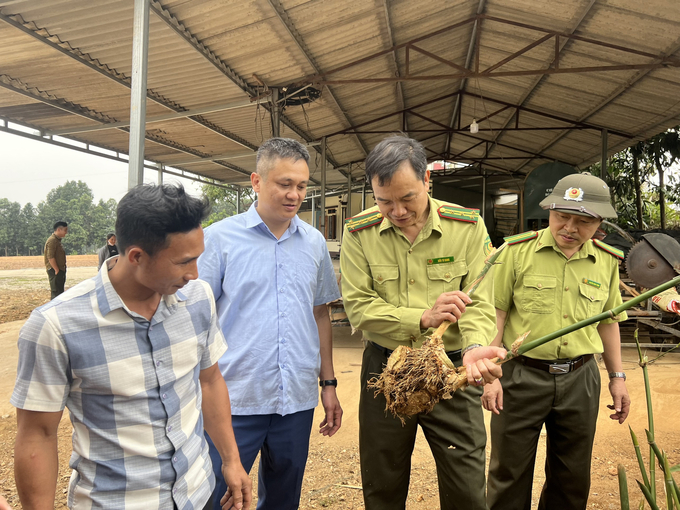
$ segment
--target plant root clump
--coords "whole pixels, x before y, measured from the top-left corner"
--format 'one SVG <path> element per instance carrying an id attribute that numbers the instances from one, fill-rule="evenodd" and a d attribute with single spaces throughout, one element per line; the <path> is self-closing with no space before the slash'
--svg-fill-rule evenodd
<path id="1" fill-rule="evenodd" d="M 390 356 L 383 372 L 369 381 L 368 387 L 375 389 L 375 395 L 382 393 L 386 399 L 386 410 L 405 423 L 404 417 L 409 417 L 417 414 L 430 412 L 441 399 L 449 399 L 457 389 L 464 389 L 467 384 L 466 367 L 456 368 L 446 354 L 441 338 L 436 335 L 424 343 L 422 348 L 416 349 L 400 345 Z"/>

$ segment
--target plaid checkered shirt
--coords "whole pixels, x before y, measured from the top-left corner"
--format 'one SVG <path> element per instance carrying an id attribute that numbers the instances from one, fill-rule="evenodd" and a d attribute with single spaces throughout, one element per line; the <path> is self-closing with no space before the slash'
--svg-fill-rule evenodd
<path id="1" fill-rule="evenodd" d="M 20 351 L 17 378 L 11 402 L 18 409 L 55 413 L 68 407 L 73 425 L 73 451 L 69 464 L 73 470 L 69 487 L 68 506 L 73 509 L 108 508 L 149 510 L 202 508 L 213 490 L 214 477 L 203 432 L 202 401 L 199 372 L 215 364 L 228 348 L 217 322 L 215 303 L 209 285 L 200 281 L 192 281 L 175 294 L 163 296 L 151 321 L 129 310 L 111 285 L 105 263 L 97 276 L 76 286 L 49 303 L 35 310 L 21 330 L 18 343 Z"/>

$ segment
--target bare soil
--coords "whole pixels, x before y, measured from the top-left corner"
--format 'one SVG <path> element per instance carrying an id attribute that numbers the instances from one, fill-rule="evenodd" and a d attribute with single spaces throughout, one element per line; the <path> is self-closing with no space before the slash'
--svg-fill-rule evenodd
<path id="1" fill-rule="evenodd" d="M 313 431 L 310 443 L 310 453 L 304 480 L 300 508 L 304 510 L 326 508 L 342 510 L 363 509 L 358 447 L 358 422 L 357 413 L 362 345 L 358 335 L 351 336 L 348 328 L 334 328 L 335 338 L 334 358 L 336 374 L 339 381 L 338 392 L 344 411 L 343 426 L 333 438 L 326 438 Z M 22 508 L 18 500 L 13 472 L 13 448 L 16 431 L 16 412 L 9 402 L 16 374 L 18 331 L 33 307 L 50 299 L 41 257 L 0 257 L 0 350 L 3 354 L 0 358 L 0 493 L 6 497 L 15 510 Z M 632 411 L 626 424 L 622 425 L 609 420 L 606 405 L 611 401 L 604 384 L 594 449 L 591 493 L 587 509 L 619 510 L 616 466 L 620 463 L 626 467 L 632 504 L 635 508 L 642 497 L 634 481 L 640 476 L 628 429 L 630 424 L 643 445 L 647 420 L 642 370 L 637 366 L 635 350 L 624 349 L 624 368 L 628 375 L 628 387 L 633 403 Z M 680 354 L 670 354 L 649 368 L 653 396 L 657 442 L 668 454 L 671 465 L 680 464 L 680 413 L 677 402 L 680 397 Z M 412 457 L 412 473 L 407 510 L 439 508 L 436 473 L 433 459 L 423 435 L 419 434 Z M 68 462 L 71 451 L 71 424 L 66 414 L 59 428 L 59 451 L 60 467 L 57 484 L 55 509 L 66 509 L 66 490 L 70 473 Z M 96 273 L 96 260 L 94 256 L 90 256 L 90 265 L 78 270 L 79 257 L 69 257 L 67 287 Z M 533 509 L 537 504 L 544 477 L 543 473 L 545 438 L 543 434 L 540 441 L 534 481 Z M 314 424 L 322 422 L 322 412 L 317 407 Z M 253 485 L 257 486 L 257 463 L 251 474 Z M 662 483 L 657 471 L 659 495 L 663 501 Z M 606 382 L 606 372 L 602 364 L 599 371 Z M 17 259 L 12 262 L 12 271 L 7 270 L 9 259 Z M 643 455 L 647 459 L 648 448 L 642 447 Z M 18 259 L 33 259 L 39 262 L 23 261 Z M 650 358 L 658 354 L 650 350 Z M 485 413 L 488 425 L 489 413 Z"/>

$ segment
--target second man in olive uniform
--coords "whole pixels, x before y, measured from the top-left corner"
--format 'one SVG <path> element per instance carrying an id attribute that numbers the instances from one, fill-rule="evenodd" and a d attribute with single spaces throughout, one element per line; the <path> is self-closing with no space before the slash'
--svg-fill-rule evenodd
<path id="1" fill-rule="evenodd" d="M 44 260 L 49 281 L 51 293 L 51 300 L 64 292 L 66 276 L 66 258 L 65 251 L 62 245 L 62 239 L 68 234 L 68 226 L 66 222 L 59 221 L 54 224 L 54 233 L 47 239 L 44 249 Z"/>
<path id="2" fill-rule="evenodd" d="M 492 448 L 488 486 L 488 502 L 491 510 L 527 510 L 531 508 L 533 475 L 538 439 L 544 424 L 547 432 L 546 479 L 538 506 L 539 510 L 577 510 L 586 508 L 590 484 L 591 456 L 600 399 L 600 374 L 593 355 L 601 352 L 610 377 L 609 389 L 613 400 L 611 419 L 624 423 L 630 404 L 622 370 L 618 322 L 627 318 L 623 313 L 613 319 L 607 319 L 563 336 L 528 352 L 503 365 L 503 378 L 484 388 L 483 406 L 493 412 L 491 423 Z M 493 344 L 508 346 L 522 333 L 531 331 L 531 338 L 536 339 L 621 304 L 618 263 L 621 253 L 598 240 L 590 240 L 604 217 L 617 216 L 610 203 L 609 191 L 604 181 L 588 174 L 575 174 L 563 178 L 541 205 L 550 211 L 549 228 L 536 232 L 529 232 L 505 239 L 511 245 L 498 257 L 501 262 L 494 270 L 495 298 L 499 334 Z"/>
<path id="3" fill-rule="evenodd" d="M 491 279 L 485 280 L 471 299 L 462 292 L 478 275 L 491 248 L 485 227 L 476 210 L 462 208 L 429 198 L 429 174 L 423 147 L 414 140 L 397 136 L 385 139 L 372 150 L 366 161 L 366 177 L 372 185 L 377 206 L 346 222 L 341 254 L 342 290 L 345 308 L 352 325 L 361 331 L 368 342 L 363 355 L 359 411 L 361 464 L 364 500 L 367 510 L 399 510 L 405 507 L 409 483 L 411 460 L 418 424 L 422 427 L 436 461 L 441 509 L 485 510 L 485 452 L 486 436 L 478 386 L 456 392 L 453 398 L 439 402 L 432 412 L 407 419 L 404 427 L 398 418 L 386 414 L 384 397 L 367 389 L 367 381 L 381 372 L 391 351 L 400 345 L 419 347 L 428 335 L 445 320 L 453 321 L 443 339 L 447 352 L 456 365 L 467 364 L 469 381 L 476 386 L 495 380 L 501 373 L 500 367 L 486 359 L 503 353 L 503 349 L 487 347 L 496 332 Z"/>

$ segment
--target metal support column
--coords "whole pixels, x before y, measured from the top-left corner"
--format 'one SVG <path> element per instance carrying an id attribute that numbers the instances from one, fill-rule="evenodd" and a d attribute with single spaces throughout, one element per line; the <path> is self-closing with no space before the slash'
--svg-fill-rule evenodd
<path id="1" fill-rule="evenodd" d="M 601 167 L 600 178 L 607 182 L 608 182 L 608 171 L 607 164 L 608 160 L 607 156 L 608 148 L 608 129 L 602 129 L 601 134 Z"/>
<path id="2" fill-rule="evenodd" d="M 158 173 L 158 177 L 157 184 L 160 186 L 164 185 L 163 184 L 163 175 L 164 165 L 161 163 L 157 163 Z"/>
<path id="3" fill-rule="evenodd" d="M 480 213 L 483 219 L 485 216 L 486 209 L 487 191 L 487 177 L 485 171 L 482 174 L 482 204 Z"/>
<path id="4" fill-rule="evenodd" d="M 326 238 L 325 206 L 326 184 L 326 171 L 327 167 L 326 150 L 326 137 L 323 137 L 321 141 L 321 170 L 320 183 L 321 187 L 320 192 L 320 198 L 319 203 L 320 215 L 319 230 Z"/>
<path id="5" fill-rule="evenodd" d="M 242 194 L 242 190 L 241 186 L 236 186 L 236 211 L 239 215 L 242 211 L 242 200 L 241 196 Z"/>
<path id="6" fill-rule="evenodd" d="M 361 205 L 361 209 L 363 212 L 366 208 L 366 189 L 367 185 L 366 180 L 364 175 L 364 177 L 362 191 Z"/>
<path id="7" fill-rule="evenodd" d="M 281 106 L 279 102 L 279 98 L 280 92 L 278 88 L 272 88 L 272 104 L 271 115 L 272 133 L 272 137 L 280 137 L 280 122 Z"/>
<path id="8" fill-rule="evenodd" d="M 316 213 L 315 202 L 315 198 L 311 196 L 311 202 L 312 222 L 312 227 L 315 228 L 317 227 Z"/>
<path id="9" fill-rule="evenodd" d="M 346 218 L 351 218 L 352 216 L 352 179 L 351 174 L 352 168 L 351 163 L 348 169 L 348 188 L 347 201 Z"/>
<path id="10" fill-rule="evenodd" d="M 128 190 L 143 182 L 145 126 L 147 85 L 149 26 L 150 0 L 134 0 L 133 38 L 130 120 Z"/>

